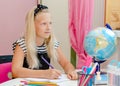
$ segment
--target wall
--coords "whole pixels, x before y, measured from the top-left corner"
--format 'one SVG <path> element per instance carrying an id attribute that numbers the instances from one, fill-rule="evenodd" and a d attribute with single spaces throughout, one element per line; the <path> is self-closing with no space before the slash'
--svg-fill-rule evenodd
<path id="1" fill-rule="evenodd" d="M 104 10 L 105 4 L 105 0 L 94 0 L 94 11 L 93 24 L 93 29 L 97 28 L 95 27 L 99 27 L 102 26 L 100 27 L 104 26 Z"/>
<path id="2" fill-rule="evenodd" d="M 0 0 L 0 55 L 12 54 L 12 43 L 21 36 L 22 36 L 24 30 L 25 22 L 24 23 L 25 19 L 25 16 L 28 10 L 31 9 L 32 6 L 37 4 L 37 0 L 32 1 L 34 0 Z"/>

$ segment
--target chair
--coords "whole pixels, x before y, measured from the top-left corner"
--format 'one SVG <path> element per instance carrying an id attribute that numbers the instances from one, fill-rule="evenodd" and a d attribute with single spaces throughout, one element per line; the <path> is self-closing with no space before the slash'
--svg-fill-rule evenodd
<path id="1" fill-rule="evenodd" d="M 13 56 L 12 55 L 4 55 L 0 56 L 0 83 L 4 82 L 8 80 L 12 79 L 11 69 L 12 65 L 12 61 L 11 63 L 12 59 Z"/>

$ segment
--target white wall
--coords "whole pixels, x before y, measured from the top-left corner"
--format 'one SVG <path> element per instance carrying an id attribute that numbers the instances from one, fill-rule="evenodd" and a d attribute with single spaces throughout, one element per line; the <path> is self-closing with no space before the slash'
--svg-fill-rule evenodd
<path id="1" fill-rule="evenodd" d="M 105 4 L 105 0 L 94 0 L 94 11 L 93 24 L 93 29 L 97 27 L 102 26 L 100 27 L 104 26 L 104 12 Z"/>

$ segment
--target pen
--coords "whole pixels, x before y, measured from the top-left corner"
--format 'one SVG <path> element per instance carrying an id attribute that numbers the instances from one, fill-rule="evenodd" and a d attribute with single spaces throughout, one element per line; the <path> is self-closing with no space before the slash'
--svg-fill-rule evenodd
<path id="1" fill-rule="evenodd" d="M 53 69 L 55 68 L 42 56 L 41 57 L 45 62 L 47 64 Z"/>

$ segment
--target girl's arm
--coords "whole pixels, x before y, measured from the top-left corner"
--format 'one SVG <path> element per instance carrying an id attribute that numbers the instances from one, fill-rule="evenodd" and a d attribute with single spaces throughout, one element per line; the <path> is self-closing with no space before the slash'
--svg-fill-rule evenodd
<path id="1" fill-rule="evenodd" d="M 37 78 L 48 78 L 52 79 L 57 78 L 61 75 L 60 71 L 59 71 L 55 69 L 41 70 L 34 70 L 26 68 L 23 67 L 24 56 L 24 52 L 23 51 L 20 47 L 20 46 L 17 45 L 15 49 L 14 56 L 13 54 L 12 67 L 12 74 L 15 79 L 16 77 L 23 78 L 30 78 L 28 77 Z"/>
<path id="2" fill-rule="evenodd" d="M 62 52 L 60 48 L 60 47 L 57 48 L 58 60 L 60 64 L 63 68 L 65 72 L 66 74 L 67 72 L 68 78 L 73 79 L 77 79 L 78 77 L 77 72 L 76 74 L 75 69 L 73 65 L 67 60 L 65 56 Z"/>

